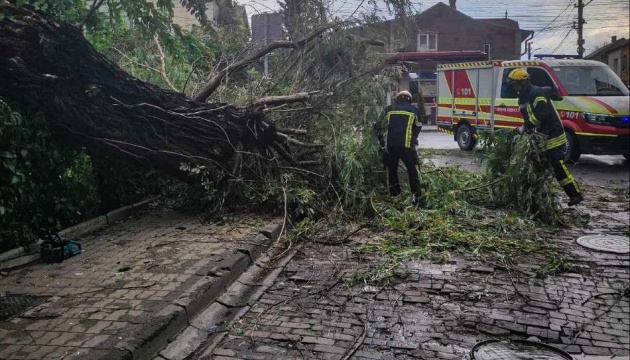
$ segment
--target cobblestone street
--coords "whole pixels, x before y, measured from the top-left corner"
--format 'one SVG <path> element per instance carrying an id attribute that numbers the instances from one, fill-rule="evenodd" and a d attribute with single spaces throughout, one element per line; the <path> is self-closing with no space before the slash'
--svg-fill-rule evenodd
<path id="1" fill-rule="evenodd" d="M 585 206 L 595 208 L 588 228 L 563 230 L 557 233 L 538 233 L 544 240 L 557 242 L 573 256 L 577 271 L 539 280 L 534 277 L 535 263 L 518 264 L 511 270 L 501 264 L 474 262 L 461 258 L 452 258 L 444 264 L 433 264 L 428 261 L 407 261 L 397 271 L 393 283 L 383 287 L 364 285 L 348 286 L 348 282 L 358 273 L 379 263 L 379 258 L 365 258 L 353 250 L 359 245 L 373 241 L 369 232 L 361 232 L 351 238 L 352 242 L 344 245 L 306 244 L 253 309 L 233 325 L 230 333 L 213 351 L 199 358 L 216 360 L 245 359 L 466 359 L 473 345 L 483 339 L 502 338 L 525 339 L 532 336 L 573 354 L 600 355 L 628 355 L 630 346 L 630 313 L 628 293 L 630 256 L 591 251 L 576 244 L 575 239 L 586 234 L 627 235 L 628 204 L 618 202 L 602 188 L 588 187 L 587 192 L 598 193 Z"/>
<path id="2" fill-rule="evenodd" d="M 168 340 L 184 328 L 195 314 L 229 285 L 271 241 L 258 232 L 275 224 L 273 218 L 251 217 L 236 217 L 234 223 L 221 226 L 204 223 L 200 217 L 179 214 L 171 211 L 155 210 L 140 217 L 107 228 L 81 240 L 84 252 L 59 264 L 36 264 L 13 271 L 0 278 L 0 292 L 4 295 L 42 297 L 41 304 L 6 321 L 0 321 L 0 359 L 74 359 L 105 360 L 147 358 L 165 345 Z"/>

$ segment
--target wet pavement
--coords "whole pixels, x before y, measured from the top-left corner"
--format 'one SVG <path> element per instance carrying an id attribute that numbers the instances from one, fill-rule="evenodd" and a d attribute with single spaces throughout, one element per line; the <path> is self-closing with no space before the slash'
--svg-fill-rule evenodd
<path id="1" fill-rule="evenodd" d="M 614 221 L 602 215 L 622 211 L 628 216 L 627 204 L 610 202 L 608 207 L 600 207 L 601 216 L 594 216 L 588 228 L 563 230 L 557 233 L 538 233 L 548 241 L 554 241 L 571 254 L 581 271 L 549 276 L 543 280 L 531 275 L 537 264 L 535 259 L 518 265 L 510 271 L 503 265 L 453 256 L 444 264 L 436 264 L 429 261 L 406 261 L 397 269 L 395 279 L 388 285 L 373 285 L 362 283 L 352 286 L 348 282 L 359 272 L 381 264 L 384 259 L 355 252 L 358 246 L 378 241 L 379 235 L 363 231 L 352 237 L 345 246 L 308 243 L 286 267 L 271 287 L 243 318 L 233 324 L 230 334 L 211 352 L 196 359 L 402 359 L 467 359 L 471 349 L 477 342 L 488 339 L 526 339 L 532 337 L 571 353 L 595 356 L 627 356 L 630 348 L 630 299 L 622 293 L 629 287 L 630 256 L 590 251 L 576 244 L 575 239 L 586 234 L 605 232 L 612 235 L 623 235 L 627 229 L 628 221 Z"/>
<path id="2" fill-rule="evenodd" d="M 235 217 L 233 223 L 220 225 L 204 222 L 201 216 L 184 215 L 172 211 L 155 209 L 139 217 L 109 227 L 80 239 L 84 252 L 61 263 L 51 264 L 40 263 L 5 272 L 0 277 L 0 292 L 3 300 L 12 299 L 17 306 L 32 298 L 39 299 L 35 307 L 29 302 L 26 311 L 18 311 L 0 319 L 0 359 L 83 359 L 90 360 L 145 359 L 150 358 L 193 319 L 196 314 L 215 298 L 219 296 L 272 241 L 259 232 L 277 224 L 272 217 Z"/>
<path id="3" fill-rule="evenodd" d="M 397 268 L 392 283 L 380 286 L 356 281 L 356 275 L 385 262 L 384 258 L 355 251 L 361 245 L 379 242 L 380 234 L 361 229 L 345 241 L 334 245 L 323 239 L 301 244 L 292 260 L 278 268 L 278 275 L 251 306 L 226 326 L 228 332 L 218 341 L 204 344 L 202 350 L 185 359 L 233 360 L 238 359 L 276 360 L 285 359 L 467 359 L 473 344 L 486 339 L 525 339 L 533 337 L 576 355 L 578 360 L 628 359 L 630 348 L 630 300 L 625 293 L 630 285 L 630 256 L 586 250 L 575 243 L 577 236 L 596 234 L 628 236 L 630 205 L 619 194 L 629 189 L 628 163 L 618 157 L 585 156 L 571 171 L 583 183 L 588 198 L 577 210 L 591 215 L 588 227 L 538 232 L 544 241 L 554 241 L 571 255 L 577 270 L 538 279 L 531 275 L 539 264 L 535 257 L 511 267 L 457 255 L 438 265 L 426 260 L 405 261 Z M 4 294 L 44 296 L 43 302 L 26 312 L 0 322 L 0 359 L 139 359 L 180 360 L 168 352 L 155 355 L 182 327 L 194 325 L 195 315 L 228 285 L 212 286 L 228 276 L 230 281 L 252 261 L 263 240 L 257 235 L 260 228 L 280 220 L 236 218 L 228 225 L 209 225 L 194 217 L 163 211 L 118 224 L 83 239 L 85 253 L 59 264 L 38 264 L 0 276 L 0 292 Z M 424 160 L 440 165 L 457 165 L 477 171 L 481 170 L 471 154 L 455 149 L 441 149 Z M 456 145 L 447 134 L 425 132 L 425 147 L 429 140 Z M 261 286 L 252 279 L 246 286 Z"/>
<path id="4" fill-rule="evenodd" d="M 630 166 L 628 161 L 621 155 L 612 156 L 606 155 L 582 155 L 579 162 L 573 165 L 567 165 L 570 171 L 578 181 L 599 186 L 627 186 L 630 182 Z M 475 171 L 483 171 L 483 167 L 476 160 L 473 152 L 464 151 L 460 150 L 456 143 L 450 135 L 435 131 L 423 132 L 419 135 L 419 147 L 421 152 L 425 151 L 430 155 L 421 160 L 428 161 L 437 166 L 460 166 L 466 170 Z"/>
<path id="5" fill-rule="evenodd" d="M 586 190 L 587 198 L 577 211 L 590 213 L 591 218 L 588 226 L 551 231 L 537 230 L 543 241 L 552 241 L 571 256 L 575 270 L 539 279 L 532 275 L 539 265 L 536 257 L 510 268 L 499 263 L 487 262 L 455 255 L 440 265 L 426 260 L 405 261 L 396 269 L 393 281 L 387 285 L 353 284 L 357 274 L 383 264 L 384 258 L 355 251 L 359 246 L 378 242 L 381 235 L 364 230 L 352 236 L 349 243 L 333 245 L 324 241 L 307 243 L 284 269 L 274 283 L 248 313 L 232 323 L 229 334 L 192 359 L 279 359 L 469 359 L 469 352 L 477 342 L 488 339 L 536 339 L 575 355 L 580 360 L 627 359 L 630 352 L 630 301 L 627 290 L 630 285 L 630 254 L 616 254 L 587 250 L 574 242 L 580 236 L 596 234 L 628 236 L 630 206 L 618 191 L 628 191 L 628 164 L 618 157 L 584 156 L 582 162 L 571 169 Z M 449 150 L 434 152 L 428 160 L 440 166 L 457 165 L 473 170 L 481 170 L 470 153 Z M 433 141 L 449 140 L 449 135 L 437 133 L 423 133 Z"/>

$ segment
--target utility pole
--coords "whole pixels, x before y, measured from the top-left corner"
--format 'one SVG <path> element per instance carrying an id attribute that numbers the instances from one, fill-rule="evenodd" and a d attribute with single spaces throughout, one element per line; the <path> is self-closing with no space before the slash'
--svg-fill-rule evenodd
<path id="1" fill-rule="evenodd" d="M 521 54 L 521 56 L 525 55 L 526 53 L 528 56 L 528 60 L 531 60 L 531 50 L 532 52 L 531 46 L 533 42 L 534 41 L 529 40 L 527 41 L 526 41 L 524 50 Z"/>
<path id="2" fill-rule="evenodd" d="M 265 38 L 265 45 L 267 45 L 269 41 L 269 14 L 263 14 L 264 18 Z M 264 77 L 268 77 L 269 76 L 268 71 L 269 53 L 264 54 L 263 65 L 263 71 Z"/>
<path id="3" fill-rule="evenodd" d="M 583 10 L 586 5 L 583 2 L 583 0 L 578 0 L 578 4 L 576 6 L 578 10 L 578 20 L 576 25 L 575 23 L 574 29 L 577 29 L 578 34 L 577 47 L 577 51 L 579 58 L 583 58 L 584 53 L 585 51 L 584 46 L 585 42 L 583 38 L 583 26 L 586 22 L 583 16 Z"/>

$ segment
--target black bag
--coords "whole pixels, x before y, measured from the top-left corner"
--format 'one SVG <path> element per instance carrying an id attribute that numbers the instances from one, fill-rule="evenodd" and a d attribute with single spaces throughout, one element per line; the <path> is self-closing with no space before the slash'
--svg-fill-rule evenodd
<path id="1" fill-rule="evenodd" d="M 40 254 L 42 262 L 51 263 L 61 262 L 67 258 L 77 255 L 82 252 L 82 247 L 78 242 L 62 238 L 57 234 L 48 234 L 40 245 Z"/>

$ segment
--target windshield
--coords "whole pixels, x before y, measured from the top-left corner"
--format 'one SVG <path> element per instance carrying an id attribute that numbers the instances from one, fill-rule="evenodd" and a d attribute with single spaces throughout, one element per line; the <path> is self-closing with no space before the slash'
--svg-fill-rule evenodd
<path id="1" fill-rule="evenodd" d="M 630 92 L 615 73 L 608 66 L 562 66 L 558 67 L 554 67 L 553 70 L 560 82 L 568 93 L 568 95 L 577 95 L 612 96 L 629 95 Z"/>

